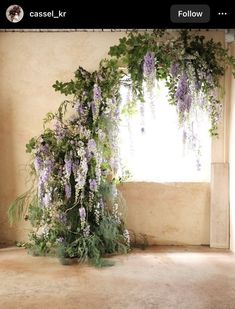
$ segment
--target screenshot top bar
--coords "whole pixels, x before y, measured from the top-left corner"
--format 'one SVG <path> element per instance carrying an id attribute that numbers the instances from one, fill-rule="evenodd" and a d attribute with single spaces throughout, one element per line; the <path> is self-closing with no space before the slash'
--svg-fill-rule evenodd
<path id="1" fill-rule="evenodd" d="M 219 4 L 213 4 L 205 3 L 201 4 L 161 3 L 161 7 L 158 8 L 156 3 L 152 8 L 150 4 L 141 5 L 136 3 L 135 6 L 129 7 L 125 6 L 121 3 L 117 2 L 112 5 L 108 4 L 104 5 L 99 2 L 93 3 L 88 2 L 78 6 L 75 2 L 71 3 L 59 4 L 54 5 L 50 3 L 45 4 L 36 2 L 26 3 L 23 1 L 6 1 L 2 0 L 0 4 L 0 29 L 74 29 L 87 29 L 91 28 L 98 29 L 128 29 L 177 28 L 212 28 L 223 29 L 235 28 L 235 15 L 231 4 L 223 2 Z"/>

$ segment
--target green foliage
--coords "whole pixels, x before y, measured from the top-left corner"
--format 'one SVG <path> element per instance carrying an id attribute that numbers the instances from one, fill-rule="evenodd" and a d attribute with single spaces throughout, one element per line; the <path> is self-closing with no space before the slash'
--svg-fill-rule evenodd
<path id="1" fill-rule="evenodd" d="M 79 262 L 82 262 L 89 261 L 94 264 L 98 266 L 100 262 L 101 256 L 100 248 L 101 244 L 100 239 L 94 234 L 95 235 L 90 235 L 87 237 L 82 237 L 78 239 L 77 244 L 79 260 Z"/>
<path id="2" fill-rule="evenodd" d="M 28 251 L 31 255 L 36 256 L 44 256 L 48 255 L 50 250 L 49 249 L 48 247 L 46 238 L 42 237 L 41 238 L 37 237 L 33 232 L 29 235 L 30 243 L 27 244 Z"/>
<path id="3" fill-rule="evenodd" d="M 35 150 L 36 143 L 36 139 L 35 138 L 31 138 L 29 142 L 29 143 L 26 144 L 26 151 L 27 153 L 31 153 L 34 148 Z"/>
<path id="4" fill-rule="evenodd" d="M 39 207 L 39 203 L 37 194 L 36 196 L 35 194 L 34 198 L 33 198 L 28 210 L 28 218 L 27 218 L 30 222 L 32 226 L 33 227 L 37 227 L 39 224 L 41 220 L 43 215 L 43 211 L 41 207 Z"/>
<path id="5" fill-rule="evenodd" d="M 211 121 L 210 135 L 216 136 L 221 104 L 212 91 L 220 86 L 220 78 L 224 75 L 226 67 L 231 65 L 235 77 L 235 60 L 221 44 L 184 30 L 180 31 L 176 37 L 162 30 L 151 32 L 132 32 L 126 37 L 120 39 L 119 44 L 110 48 L 109 53 L 110 58 L 102 60 L 97 70 L 91 73 L 80 67 L 74 72 L 74 78 L 67 82 L 56 81 L 53 88 L 71 99 L 63 101 L 56 112 L 48 112 L 44 119 L 44 131 L 37 137 L 31 138 L 26 147 L 26 152 L 32 154 L 31 173 L 37 180 L 37 189 L 31 189 L 17 198 L 11 205 L 8 212 L 10 223 L 23 218 L 29 219 L 33 228 L 27 248 L 34 255 L 57 255 L 62 264 L 70 264 L 69 259 L 81 262 L 87 261 L 99 267 L 113 264 L 101 258 L 107 254 L 129 252 L 129 235 L 123 224 L 123 200 L 115 186 L 130 177 L 128 171 L 116 176 L 115 170 L 112 166 L 112 159 L 117 158 L 118 152 L 115 145 L 119 123 L 120 95 L 119 91 L 121 84 L 129 87 L 131 95 L 121 113 L 130 115 L 136 112 L 137 103 L 144 100 L 144 84 L 149 82 L 143 69 L 146 54 L 154 55 L 154 79 L 165 80 L 169 91 L 169 103 L 177 106 L 176 95 L 181 76 L 186 72 L 192 88 L 197 82 L 207 99 L 205 110 L 209 114 Z M 173 64 L 178 64 L 178 72 L 174 75 L 171 70 Z M 147 238 L 142 234 L 142 247 L 147 246 Z M 185 119 L 181 113 L 178 117 L 182 123 Z M 38 166 L 34 165 L 37 159 Z M 66 190 L 71 191 L 69 196 Z"/>
<path id="6" fill-rule="evenodd" d="M 8 214 L 9 222 L 11 225 L 17 221 L 25 218 L 27 211 L 27 209 L 31 206 L 35 204 L 35 192 L 32 188 L 27 191 L 16 198 L 11 204 L 8 210 Z"/>
<path id="7" fill-rule="evenodd" d="M 103 217 L 99 225 L 96 230 L 96 235 L 98 235 L 101 240 L 104 247 L 104 252 L 107 253 L 116 253 L 114 252 L 123 253 L 127 253 L 128 251 L 125 241 L 124 237 L 121 235 L 120 230 L 120 225 L 115 219 L 113 216 L 107 216 Z"/>
<path id="8" fill-rule="evenodd" d="M 75 94 L 76 92 L 76 83 L 72 80 L 69 82 L 65 82 L 67 83 L 60 82 L 57 80 L 53 86 L 53 89 L 54 87 L 55 91 L 59 91 L 63 94 L 68 95 Z"/>
<path id="9" fill-rule="evenodd" d="M 210 93 L 216 88 L 220 87 L 221 78 L 225 73 L 226 67 L 231 66 L 233 75 L 235 78 L 235 58 L 229 55 L 228 50 L 223 47 L 221 43 L 213 40 L 206 40 L 204 36 L 195 34 L 187 30 L 182 30 L 178 32 L 178 36 L 172 35 L 164 31 L 154 31 L 151 33 L 138 33 L 132 32 L 126 37 L 120 39 L 119 44 L 110 48 L 109 55 L 117 59 L 122 66 L 126 66 L 131 80 L 132 86 L 133 100 L 127 102 L 123 110 L 124 114 L 131 114 L 136 111 L 136 101 L 143 101 L 143 83 L 144 79 L 143 72 L 143 61 L 144 57 L 147 52 L 153 52 L 155 56 L 156 66 L 156 79 L 164 79 L 169 90 L 169 104 L 176 105 L 175 95 L 179 79 L 173 78 L 170 72 L 172 64 L 177 63 L 179 64 L 181 72 L 186 71 L 193 82 L 202 84 L 202 91 L 208 96 L 213 112 L 208 112 L 211 120 L 211 127 L 209 131 L 212 136 L 216 136 L 218 127 L 218 103 L 213 96 L 211 100 Z M 211 75 L 212 81 L 208 81 L 207 76 Z M 204 75 L 200 74 L 204 71 Z"/>

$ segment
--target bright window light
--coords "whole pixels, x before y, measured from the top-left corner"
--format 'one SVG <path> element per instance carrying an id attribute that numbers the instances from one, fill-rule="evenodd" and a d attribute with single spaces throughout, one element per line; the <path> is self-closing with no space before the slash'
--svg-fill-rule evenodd
<path id="1" fill-rule="evenodd" d="M 119 132 L 120 142 L 120 154 L 123 166 L 130 171 L 131 175 L 130 181 L 163 182 L 210 182 L 211 146 L 211 139 L 208 132 L 209 126 L 208 116 L 198 113 L 197 118 L 200 124 L 198 130 L 201 146 L 201 154 L 200 161 L 202 170 L 198 170 L 196 166 L 196 158 L 195 153 L 187 149 L 183 142 L 182 136 L 183 132 L 179 127 L 176 107 L 168 103 L 168 91 L 163 81 L 158 83 L 153 92 L 155 93 L 151 100 L 146 93 L 145 102 L 138 104 L 138 110 L 134 115 L 130 116 L 124 114 L 120 115 L 122 119 Z M 121 87 L 122 105 L 126 103 L 128 99 L 128 90 L 125 86 Z"/>

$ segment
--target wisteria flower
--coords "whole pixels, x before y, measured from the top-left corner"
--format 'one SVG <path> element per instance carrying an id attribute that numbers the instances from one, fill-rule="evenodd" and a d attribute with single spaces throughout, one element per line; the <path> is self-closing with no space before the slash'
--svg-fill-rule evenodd
<path id="1" fill-rule="evenodd" d="M 119 162 L 118 158 L 111 157 L 113 158 L 110 159 L 110 163 L 112 170 L 117 171 L 119 166 Z"/>
<path id="2" fill-rule="evenodd" d="M 93 90 L 93 99 L 95 103 L 96 103 L 102 99 L 101 92 L 101 88 L 96 84 L 95 83 Z"/>
<path id="3" fill-rule="evenodd" d="M 147 52 L 145 56 L 144 57 L 143 72 L 144 76 L 148 79 L 149 77 L 153 77 L 152 76 L 155 72 L 155 54 L 152 52 Z"/>
<path id="4" fill-rule="evenodd" d="M 52 196 L 51 192 L 46 192 L 43 198 L 43 203 L 45 207 L 48 207 L 52 201 Z"/>
<path id="5" fill-rule="evenodd" d="M 86 153 L 87 151 L 87 158 L 90 159 L 92 155 L 94 155 L 95 154 L 97 149 L 96 147 L 96 143 L 94 139 L 89 139 L 87 146 Z"/>
<path id="6" fill-rule="evenodd" d="M 55 129 L 55 136 L 59 139 L 57 140 L 62 140 L 66 135 L 66 131 L 61 122 L 62 121 L 57 120 L 54 127 Z"/>
<path id="7" fill-rule="evenodd" d="M 71 157 L 67 155 L 64 160 L 65 163 L 64 168 L 65 174 L 68 179 L 69 179 L 70 175 L 71 175 L 73 162 Z"/>
<path id="8" fill-rule="evenodd" d="M 48 155 L 49 153 L 49 148 L 47 144 L 45 143 L 43 139 L 42 139 L 41 143 L 39 147 L 39 152 L 44 155 Z"/>
<path id="9" fill-rule="evenodd" d="M 101 94 L 101 88 L 96 84 L 95 83 L 93 90 L 93 101 L 91 103 L 93 118 L 95 120 L 97 119 L 99 112 L 100 105 L 102 97 Z"/>
<path id="10" fill-rule="evenodd" d="M 42 169 L 43 165 L 43 161 L 42 158 L 37 155 L 36 156 L 34 161 L 34 165 L 37 172 Z"/>
<path id="11" fill-rule="evenodd" d="M 106 136 L 106 135 L 100 128 L 98 131 L 98 136 L 101 141 L 105 141 L 104 140 Z"/>
<path id="12" fill-rule="evenodd" d="M 175 95 L 176 100 L 178 109 L 181 114 L 184 114 L 184 112 L 189 112 L 190 110 L 191 105 L 192 101 L 192 97 L 190 91 L 188 77 L 186 73 L 184 73 L 180 78 L 177 89 Z"/>
<path id="13" fill-rule="evenodd" d="M 90 190 L 94 192 L 97 191 L 97 181 L 95 179 L 91 179 L 89 180 L 90 186 Z"/>
<path id="14" fill-rule="evenodd" d="M 177 77 L 178 73 L 179 75 L 179 70 L 180 66 L 179 62 L 174 62 L 176 63 L 173 63 L 170 69 L 170 72 L 173 77 Z"/>
<path id="15" fill-rule="evenodd" d="M 86 211 L 84 207 L 80 207 L 82 208 L 79 208 L 79 214 L 82 222 L 83 221 L 86 219 Z"/>
<path id="16" fill-rule="evenodd" d="M 71 185 L 70 184 L 66 184 L 65 187 L 65 194 L 67 199 L 70 199 L 71 195 Z"/>
<path id="17" fill-rule="evenodd" d="M 81 190 L 84 186 L 86 182 L 86 174 L 84 174 L 79 170 L 75 179 L 76 183 L 76 187 L 77 191 Z"/>

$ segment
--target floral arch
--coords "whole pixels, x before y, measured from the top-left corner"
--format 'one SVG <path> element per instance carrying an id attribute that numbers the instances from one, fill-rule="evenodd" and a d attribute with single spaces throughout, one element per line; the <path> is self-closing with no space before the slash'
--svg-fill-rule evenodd
<path id="1" fill-rule="evenodd" d="M 128 252 L 130 245 L 130 235 L 124 224 L 121 211 L 122 199 L 118 192 L 116 185 L 123 180 L 115 174 L 118 161 L 117 135 L 120 118 L 120 86 L 124 85 L 130 89 L 132 95 L 125 107 L 125 111 L 131 113 L 135 105 L 144 100 L 142 84 L 146 83 L 148 91 L 152 92 L 155 80 L 165 80 L 169 93 L 169 103 L 176 107 L 180 125 L 185 127 L 185 141 L 190 145 L 196 145 L 193 132 L 190 128 L 193 114 L 199 110 L 208 114 L 211 122 L 210 135 L 216 136 L 222 109 L 220 79 L 224 75 L 227 66 L 232 66 L 235 76 L 235 60 L 222 45 L 211 40 L 206 41 L 205 37 L 183 30 L 174 35 L 162 30 L 143 33 L 132 32 L 126 37 L 120 39 L 119 45 L 109 48 L 109 59 L 102 60 L 97 71 L 89 72 L 80 67 L 75 73 L 74 79 L 68 82 L 56 82 L 53 87 L 70 98 L 62 102 L 56 113 L 48 113 L 44 120 L 44 131 L 37 137 L 32 138 L 26 146 L 26 151 L 31 154 L 30 172 L 34 180 L 31 188 L 13 202 L 9 210 L 9 216 L 11 223 L 18 218 L 24 216 L 30 220 L 33 230 L 30 234 L 30 242 L 26 245 L 34 255 L 56 254 L 64 264 L 66 258 L 77 258 L 81 261 L 88 260 L 99 267 L 105 264 L 102 258 L 106 253 Z"/>

